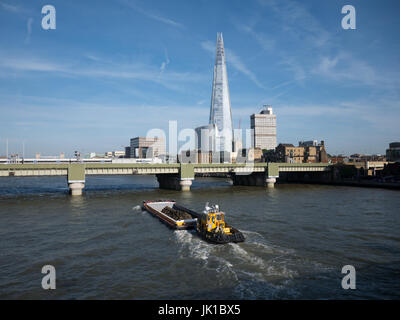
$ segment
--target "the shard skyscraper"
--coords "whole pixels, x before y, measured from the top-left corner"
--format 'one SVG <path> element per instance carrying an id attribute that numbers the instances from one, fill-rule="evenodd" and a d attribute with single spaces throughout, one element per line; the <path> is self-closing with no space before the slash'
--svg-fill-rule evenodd
<path id="1" fill-rule="evenodd" d="M 223 151 L 231 153 L 233 148 L 233 128 L 231 108 L 227 73 L 225 56 L 222 33 L 217 33 L 217 40 L 216 57 L 213 76 L 212 96 L 211 101 L 209 124 L 212 125 L 216 125 L 215 142 L 216 151 Z"/>

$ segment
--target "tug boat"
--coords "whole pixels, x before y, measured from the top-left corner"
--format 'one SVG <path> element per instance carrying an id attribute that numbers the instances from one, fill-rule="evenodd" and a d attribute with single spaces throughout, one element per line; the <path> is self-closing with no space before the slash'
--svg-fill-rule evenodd
<path id="1" fill-rule="evenodd" d="M 243 242 L 245 239 L 244 235 L 238 229 L 234 228 L 226 223 L 224 219 L 225 213 L 219 210 L 219 205 L 209 206 L 207 202 L 204 210 L 202 215 L 198 220 L 196 229 L 198 234 L 205 240 L 212 243 L 219 244 L 224 244 L 232 242 L 236 243 Z"/>
<path id="2" fill-rule="evenodd" d="M 176 202 L 173 200 L 158 200 L 154 201 L 143 201 L 143 208 L 158 218 L 164 223 L 170 227 L 174 229 L 182 230 L 187 229 L 195 229 L 197 222 L 197 217 L 195 217 L 187 211 L 187 209 L 182 207 L 178 208 L 176 206 Z"/>
<path id="3" fill-rule="evenodd" d="M 185 229 L 196 229 L 197 233 L 203 240 L 216 244 L 224 244 L 232 242 L 236 243 L 243 242 L 245 239 L 244 235 L 237 229 L 227 224 L 224 219 L 225 213 L 219 210 L 219 205 L 209 206 L 207 203 L 203 212 L 199 213 L 179 205 L 173 200 L 157 200 L 155 201 L 143 201 L 143 208 L 152 214 L 157 217 L 171 228 L 180 230 Z"/>

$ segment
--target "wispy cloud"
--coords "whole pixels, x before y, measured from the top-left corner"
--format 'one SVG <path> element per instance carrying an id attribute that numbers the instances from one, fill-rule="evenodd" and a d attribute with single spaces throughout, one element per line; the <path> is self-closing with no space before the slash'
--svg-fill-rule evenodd
<path id="1" fill-rule="evenodd" d="M 179 28 L 183 28 L 185 26 L 184 25 L 180 23 L 168 18 L 155 13 L 144 9 L 135 3 L 131 1 L 121 0 L 121 4 L 122 3 L 134 10 L 140 13 L 149 18 L 162 23 L 175 27 Z"/>
<path id="2" fill-rule="evenodd" d="M 387 100 L 383 98 L 377 98 L 372 101 L 361 100 L 347 101 L 340 102 L 336 104 L 314 105 L 282 105 L 275 109 L 278 116 L 291 117 L 329 117 L 332 119 L 342 119 L 342 121 L 347 121 L 351 119 L 355 121 L 365 128 L 372 127 L 376 132 L 395 133 L 398 135 L 400 132 L 397 124 L 397 120 L 400 115 L 400 103 L 396 101 Z M 382 112 L 382 108 L 394 110 L 390 113 L 386 113 Z"/>
<path id="3" fill-rule="evenodd" d="M 35 72 L 47 74 L 54 76 L 69 76 L 88 77 L 100 80 L 103 78 L 107 78 L 149 81 L 163 86 L 166 88 L 177 91 L 183 91 L 185 86 L 189 83 L 195 83 L 201 81 L 206 81 L 205 75 L 188 72 L 180 72 L 172 71 L 160 73 L 160 69 L 155 66 L 137 63 L 138 64 L 129 64 L 110 62 L 108 64 L 98 63 L 94 60 L 93 65 L 89 66 L 70 62 L 64 63 L 49 60 L 45 60 L 31 57 L 13 57 L 0 55 L 0 69 L 18 71 L 22 77 L 27 72 Z"/>
<path id="4" fill-rule="evenodd" d="M 282 54 L 283 57 L 280 63 L 284 65 L 285 65 L 286 69 L 293 73 L 294 76 L 294 80 L 300 82 L 304 79 L 306 78 L 307 74 L 306 69 L 305 71 L 304 67 L 295 57 L 285 56 L 285 54 Z"/>
<path id="5" fill-rule="evenodd" d="M 352 87 L 357 86 L 377 90 L 385 90 L 385 96 L 394 95 L 398 97 L 400 85 L 400 72 L 395 68 L 388 70 L 381 70 L 374 65 L 371 64 L 354 54 L 346 51 L 340 51 L 336 54 L 332 55 L 323 55 L 316 59 L 316 65 L 311 69 L 311 73 L 315 76 L 334 82 L 342 86 Z"/>
<path id="6" fill-rule="evenodd" d="M 10 12 L 14 12 L 16 13 L 21 11 L 20 7 L 13 5 L 11 5 L 2 1 L 1 0 L 0 5 L 1 7 L 6 10 Z"/>
<path id="7" fill-rule="evenodd" d="M 302 41 L 307 42 L 308 46 L 316 47 L 320 47 L 328 43 L 330 39 L 330 35 L 319 21 L 299 2 L 288 0 L 257 0 L 262 6 L 267 7 L 277 14 L 275 15 L 280 18 L 286 35 Z"/>
<path id="8" fill-rule="evenodd" d="M 267 36 L 260 32 L 255 31 L 251 26 L 245 25 L 241 23 L 235 23 L 236 27 L 240 30 L 252 36 L 265 52 L 271 53 L 272 51 L 279 52 L 280 59 L 279 63 L 285 66 L 286 69 L 293 74 L 294 79 L 284 82 L 287 83 L 291 83 L 295 82 L 300 83 L 307 77 L 307 73 L 304 68 L 303 64 L 299 63 L 296 58 L 291 56 L 283 50 L 276 47 L 275 40 L 269 39 Z M 278 88 L 280 86 L 276 86 L 272 89 Z"/>
<path id="9" fill-rule="evenodd" d="M 260 46 L 266 51 L 271 52 L 269 51 L 275 50 L 276 46 L 276 43 L 274 39 L 263 34 L 255 32 L 253 28 L 253 27 L 244 24 L 240 22 L 234 22 L 235 25 L 239 30 L 244 32 L 248 34 L 253 37 Z"/>
<path id="10" fill-rule="evenodd" d="M 354 84 L 360 85 L 360 84 L 369 86 L 382 85 L 389 79 L 380 77 L 373 67 L 360 59 L 355 58 L 350 54 L 341 52 L 332 57 L 326 56 L 322 56 L 319 60 L 317 66 L 313 69 L 313 73 L 338 82 L 350 81 Z"/>
<path id="11" fill-rule="evenodd" d="M 328 32 L 320 21 L 310 13 L 302 3 L 290 0 L 258 0 L 259 5 L 272 11 L 277 19 L 281 21 L 285 36 L 284 42 L 278 38 L 275 43 L 257 29 L 258 20 L 247 24 L 241 21 L 233 21 L 239 31 L 249 34 L 260 46 L 264 51 L 269 53 L 273 50 L 280 58 L 278 62 L 288 71 L 293 74 L 293 78 L 275 86 L 274 89 L 294 83 L 303 84 L 305 79 L 317 76 L 332 81 L 339 82 L 345 85 L 353 85 L 374 86 L 387 89 L 399 88 L 400 84 L 398 72 L 392 71 L 379 72 L 376 67 L 368 63 L 361 57 L 357 57 L 348 52 L 334 41 L 330 32 Z M 294 55 L 291 47 L 287 50 L 285 42 L 298 45 Z M 319 56 L 314 56 L 317 51 Z"/>
<path id="12" fill-rule="evenodd" d="M 225 48 L 227 63 L 227 64 L 232 66 L 235 69 L 243 74 L 259 87 L 264 89 L 264 87 L 261 82 L 257 79 L 256 75 L 246 66 L 242 60 L 236 53 L 231 50 L 227 48 Z M 203 49 L 214 55 L 216 51 L 215 44 L 214 45 L 210 40 L 206 41 L 201 42 L 201 45 Z"/>
<path id="13" fill-rule="evenodd" d="M 201 42 L 201 47 L 205 50 L 212 54 L 215 54 L 216 52 L 216 44 L 215 44 L 212 42 L 208 40 L 209 41 L 205 41 Z"/>
<path id="14" fill-rule="evenodd" d="M 94 129 L 103 128 L 118 128 L 131 131 L 132 124 L 136 124 L 144 134 L 148 130 L 159 127 L 168 128 L 168 120 L 176 120 L 180 126 L 184 126 L 187 128 L 193 128 L 201 124 L 201 119 L 207 119 L 209 109 L 197 106 L 199 105 L 137 104 L 123 104 L 117 103 L 111 104 L 105 104 L 101 101 L 95 102 L 79 101 L 72 99 L 53 98 L 34 96 L 24 96 L 12 97 L 0 95 L 0 107 L 9 106 L 3 110 L 8 120 L 17 125 L 25 125 L 27 121 L 31 122 L 31 129 L 33 129 L 45 121 L 47 128 L 62 123 L 65 128 L 78 127 L 83 129 L 89 126 Z M 76 112 L 80 113 L 80 118 L 76 119 Z M 67 114 L 61 110 L 71 110 Z M 87 122 L 89 118 L 96 121 Z M 15 108 L 8 108 L 11 104 Z"/>
<path id="15" fill-rule="evenodd" d="M 30 42 L 30 40 L 32 32 L 32 28 L 33 18 L 29 17 L 31 18 L 28 18 L 27 23 L 27 34 L 25 40 L 25 44 L 29 44 Z"/>
<path id="16" fill-rule="evenodd" d="M 227 60 L 231 63 L 234 68 L 245 75 L 254 83 L 259 87 L 263 89 L 264 89 L 264 87 L 253 72 L 245 65 L 239 56 L 235 54 L 232 50 L 228 49 L 226 49 Z"/>
<path id="17" fill-rule="evenodd" d="M 329 41 L 330 35 L 323 26 L 301 3 L 290 0 L 257 0 L 262 8 L 267 8 L 276 18 L 281 25 L 286 38 L 273 37 L 269 34 L 265 34 L 257 30 L 257 26 L 261 21 L 253 20 L 247 24 L 242 21 L 234 21 L 234 24 L 238 30 L 251 36 L 266 53 L 278 53 L 279 58 L 278 63 L 284 66 L 286 70 L 293 74 L 293 79 L 284 82 L 287 83 L 295 83 L 302 84 L 309 74 L 308 69 L 312 68 L 309 64 L 313 65 L 315 61 L 310 61 L 310 51 L 315 50 L 319 50 L 323 47 L 330 46 Z M 286 43 L 294 44 L 298 43 L 296 55 L 293 55 L 292 48 L 286 49 Z"/>
<path id="18" fill-rule="evenodd" d="M 160 74 L 164 72 L 165 69 L 170 62 L 168 55 L 167 49 L 165 49 L 165 61 L 163 61 L 160 67 Z"/>
<path id="19" fill-rule="evenodd" d="M 7 69 L 11 69 L 17 71 L 24 71 L 31 72 L 29 71 L 48 72 L 66 72 L 67 69 L 63 66 L 46 60 L 46 61 L 39 59 L 21 57 L 21 58 L 16 57 L 12 57 L 2 56 L 0 60 L 0 68 Z"/>
<path id="20" fill-rule="evenodd" d="M 93 54 L 86 54 L 85 57 L 90 60 L 93 61 L 97 62 L 101 62 L 104 60 L 99 57 Z"/>
<path id="21" fill-rule="evenodd" d="M 300 119 L 306 119 L 311 122 L 321 118 L 326 117 L 333 121 L 345 123 L 352 121 L 358 123 L 360 127 L 368 128 L 372 128 L 378 132 L 396 135 L 400 135 L 400 130 L 397 124 L 400 113 L 400 102 L 396 100 L 379 97 L 375 97 L 369 100 L 365 99 L 357 99 L 339 102 L 335 103 L 331 102 L 323 104 L 295 104 L 279 103 L 274 106 L 274 111 L 281 122 L 284 119 L 288 121 L 292 118 Z M 245 117 L 255 112 L 253 107 L 242 106 L 235 109 L 235 117 Z M 382 112 L 382 110 L 390 110 L 390 112 Z"/>

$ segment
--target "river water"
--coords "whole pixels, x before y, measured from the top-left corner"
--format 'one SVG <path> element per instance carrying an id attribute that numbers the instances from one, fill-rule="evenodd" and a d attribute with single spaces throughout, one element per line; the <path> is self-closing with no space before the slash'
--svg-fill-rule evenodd
<path id="1" fill-rule="evenodd" d="M 190 192 L 160 190 L 154 176 L 92 176 L 87 178 L 84 195 L 80 197 L 68 196 L 65 177 L 0 178 L 0 299 L 400 299 L 400 199 L 398 191 L 380 189 L 298 184 L 282 184 L 271 190 L 259 187 L 232 186 L 228 180 L 208 178 L 196 179 Z M 217 203 L 226 214 L 226 221 L 244 232 L 246 242 L 238 244 L 215 245 L 204 242 L 192 231 L 173 231 L 148 213 L 141 210 L 140 205 L 143 199 L 174 199 L 180 204 L 196 210 L 202 210 L 206 202 Z M 53 265 L 56 270 L 56 290 L 43 290 L 41 286 L 43 265 Z M 356 272 L 356 290 L 344 290 L 341 285 L 343 265 L 354 265 Z"/>

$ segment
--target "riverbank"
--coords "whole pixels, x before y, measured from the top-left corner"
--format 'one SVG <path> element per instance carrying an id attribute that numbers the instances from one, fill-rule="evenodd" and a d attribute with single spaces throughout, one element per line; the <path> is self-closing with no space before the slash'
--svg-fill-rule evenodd
<path id="1" fill-rule="evenodd" d="M 313 181 L 279 181 L 279 179 L 277 179 L 277 184 L 289 184 L 293 183 L 298 184 L 314 184 L 325 185 L 348 186 L 360 187 L 375 188 L 380 188 L 396 190 L 400 190 L 400 183 L 388 183 L 384 182 L 368 181 L 339 181 L 335 182 Z"/>
<path id="2" fill-rule="evenodd" d="M 327 185 L 346 186 L 363 187 L 372 188 L 380 188 L 396 190 L 400 190 L 400 183 L 390 182 L 381 182 L 370 180 L 351 180 L 329 181 L 321 179 L 310 179 L 310 175 L 306 176 L 301 176 L 297 175 L 294 179 L 284 175 L 284 176 L 276 179 L 276 184 L 285 184 L 289 183 L 306 184 L 316 184 Z M 205 173 L 196 175 L 196 177 L 200 178 L 204 178 L 208 177 L 213 178 L 221 178 L 226 179 L 230 178 L 230 175 L 225 173 Z"/>

